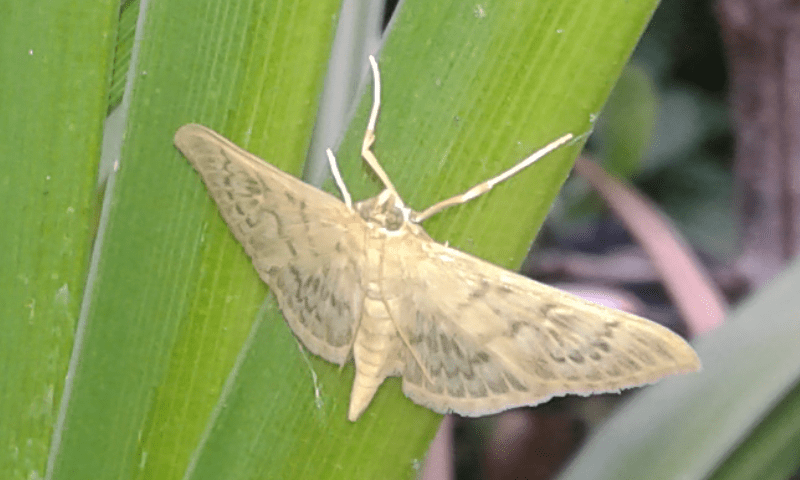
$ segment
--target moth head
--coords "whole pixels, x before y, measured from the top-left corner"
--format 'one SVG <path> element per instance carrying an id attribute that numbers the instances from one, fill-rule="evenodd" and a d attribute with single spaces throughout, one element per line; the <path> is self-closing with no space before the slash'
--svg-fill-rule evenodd
<path id="1" fill-rule="evenodd" d="M 388 231 L 397 231 L 409 220 L 410 210 L 404 204 L 398 194 L 387 189 L 381 192 L 378 196 L 355 203 L 355 209 L 365 221 L 377 224 Z"/>

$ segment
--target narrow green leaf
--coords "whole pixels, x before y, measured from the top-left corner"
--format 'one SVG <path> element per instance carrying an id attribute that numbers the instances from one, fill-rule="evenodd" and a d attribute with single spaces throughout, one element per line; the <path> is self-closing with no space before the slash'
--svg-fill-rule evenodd
<path id="1" fill-rule="evenodd" d="M 0 377 L 0 477 L 7 479 L 42 478 L 73 341 L 73 335 L 83 292 L 96 215 L 96 178 L 107 95 L 107 81 L 111 60 L 117 9 L 116 2 L 31 1 L 7 0 L 0 5 L 0 201 Z"/>
<path id="2" fill-rule="evenodd" d="M 151 2 L 143 7 L 146 18 L 139 48 L 125 144 L 111 199 L 104 239 L 99 252 L 98 268 L 86 321 L 86 336 L 81 349 L 74 354 L 80 356 L 53 478 L 181 478 L 218 400 L 221 390 L 267 291 L 221 220 L 195 173 L 172 145 L 173 134 L 181 124 L 195 121 L 210 125 L 297 175 L 311 131 L 338 4 L 334 2 Z M 284 324 L 277 314 L 272 320 Z"/>
<path id="3" fill-rule="evenodd" d="M 764 420 L 755 429 L 748 433 L 747 437 L 714 473 L 710 478 L 714 480 L 731 480 L 735 479 L 782 480 L 789 478 L 800 469 L 800 458 L 798 454 L 798 445 L 800 445 L 800 383 L 796 383 L 793 389 L 772 409 Z"/>

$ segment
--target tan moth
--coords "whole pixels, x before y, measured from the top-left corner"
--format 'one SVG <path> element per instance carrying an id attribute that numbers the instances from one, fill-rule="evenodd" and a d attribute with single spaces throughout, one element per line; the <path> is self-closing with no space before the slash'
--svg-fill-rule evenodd
<path id="1" fill-rule="evenodd" d="M 443 209 L 475 198 L 570 140 L 571 134 L 560 137 L 507 171 L 461 194 L 416 213 L 405 205 L 371 150 L 380 102 L 380 80 L 376 61 L 370 57 L 374 78 L 374 102 L 362 147 L 362 156 L 386 187 L 378 196 L 353 204 L 339 173 L 332 151 L 327 151 L 333 174 L 345 202 L 305 183 L 250 154 L 208 128 L 193 123 L 179 128 L 173 142 L 201 175 L 222 216 L 275 296 L 290 328 L 311 352 L 341 366 L 352 357 L 356 366 L 347 419 L 358 420 L 386 376 L 403 376 L 403 392 L 413 401 L 436 412 L 480 416 L 519 406 L 540 404 L 554 396 L 611 392 L 656 381 L 666 375 L 696 371 L 701 363 L 692 348 L 675 333 L 649 320 L 585 301 L 434 241 L 418 223 Z"/>

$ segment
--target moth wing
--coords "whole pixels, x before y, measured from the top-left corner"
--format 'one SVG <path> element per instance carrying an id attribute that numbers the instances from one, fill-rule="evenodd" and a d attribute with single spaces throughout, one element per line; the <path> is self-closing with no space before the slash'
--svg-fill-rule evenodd
<path id="1" fill-rule="evenodd" d="M 332 362 L 342 364 L 348 360 L 357 319 L 361 316 L 363 294 L 361 275 L 363 262 L 365 221 L 338 199 L 295 178 L 242 149 L 215 132 L 201 125 L 191 124 L 180 127 L 175 136 L 175 144 L 201 176 L 225 221 L 236 238 L 243 246 L 262 280 L 267 283 L 275 295 L 289 326 L 310 351 Z"/>
<path id="2" fill-rule="evenodd" d="M 412 401 L 438 412 L 475 416 L 489 414 L 518 406 L 539 404 L 554 396 L 608 392 L 653 382 L 667 375 L 695 371 L 701 366 L 697 355 L 683 339 L 665 327 L 640 317 L 592 303 L 501 268 L 485 261 L 437 243 L 415 237 L 413 241 L 396 242 L 390 249 L 394 257 L 384 272 L 387 292 L 401 292 L 400 298 L 388 303 L 401 336 L 409 348 L 404 352 L 403 391 Z"/>

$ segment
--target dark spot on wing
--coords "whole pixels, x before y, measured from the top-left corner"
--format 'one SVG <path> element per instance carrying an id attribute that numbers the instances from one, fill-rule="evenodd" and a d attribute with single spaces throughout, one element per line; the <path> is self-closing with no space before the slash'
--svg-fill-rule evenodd
<path id="1" fill-rule="evenodd" d="M 281 219 L 279 215 L 273 211 L 269 210 L 265 210 L 267 211 L 265 212 L 273 216 L 277 228 L 277 232 L 278 237 L 284 237 L 283 229 L 283 225 Z"/>
<path id="2" fill-rule="evenodd" d="M 570 360 L 571 360 L 576 363 L 580 363 L 579 364 L 584 362 L 584 357 L 580 353 L 580 352 L 573 350 L 569 355 Z"/>
<path id="3" fill-rule="evenodd" d="M 557 356 L 556 354 L 552 353 L 550 353 L 550 356 L 555 362 L 560 363 L 564 363 L 566 362 L 566 358 L 562 356 Z"/>
<path id="4" fill-rule="evenodd" d="M 473 300 L 477 300 L 483 298 L 488 292 L 491 286 L 489 282 L 485 279 L 481 279 L 480 285 L 469 294 L 469 298 Z"/>
<path id="5" fill-rule="evenodd" d="M 506 379 L 513 389 L 524 392 L 528 391 L 527 387 L 515 377 L 509 373 L 505 372 Z"/>
<path id="6" fill-rule="evenodd" d="M 547 331 L 550 336 L 556 343 L 558 345 L 562 347 L 564 346 L 564 343 L 559 333 L 555 329 L 549 328 L 548 327 Z"/>
<path id="7" fill-rule="evenodd" d="M 452 343 L 453 353 L 459 360 L 463 360 L 464 356 L 462 351 L 458 344 L 454 340 Z"/>
<path id="8" fill-rule="evenodd" d="M 450 341 L 446 335 L 440 333 L 439 338 L 442 351 L 446 356 L 449 356 L 451 347 L 450 346 Z"/>
<path id="9" fill-rule="evenodd" d="M 490 376 L 485 379 L 487 385 L 492 392 L 501 394 L 509 392 L 508 386 L 504 380 L 500 377 L 494 377 Z"/>
<path id="10" fill-rule="evenodd" d="M 525 325 L 525 323 L 520 321 L 513 321 L 510 326 L 509 332 L 507 336 L 511 337 L 515 337 L 518 333 Z"/>
<path id="11" fill-rule="evenodd" d="M 426 336 L 426 342 L 428 349 L 429 353 L 433 354 L 438 353 L 439 349 L 439 348 L 438 344 L 436 340 L 436 336 L 432 334 L 430 334 Z"/>
<path id="12" fill-rule="evenodd" d="M 490 358 L 488 354 L 484 351 L 477 351 L 474 356 L 470 358 L 470 362 L 474 364 L 480 364 L 489 362 Z"/>

